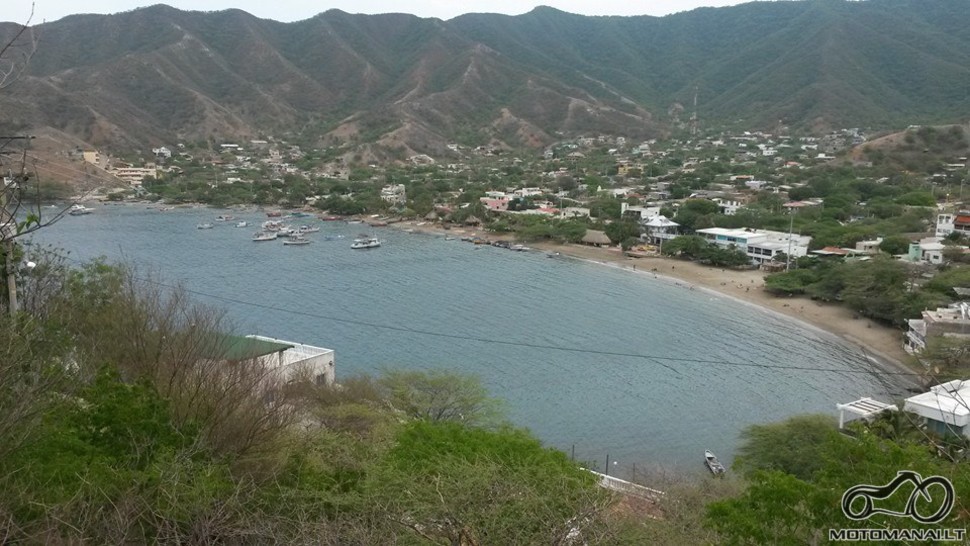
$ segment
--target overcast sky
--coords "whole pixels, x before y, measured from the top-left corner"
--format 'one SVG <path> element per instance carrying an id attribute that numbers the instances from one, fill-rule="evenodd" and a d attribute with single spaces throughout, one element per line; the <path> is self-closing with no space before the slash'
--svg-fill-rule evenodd
<path id="1" fill-rule="evenodd" d="M 516 15 L 528 12 L 537 5 L 547 5 L 567 12 L 584 15 L 662 15 L 689 10 L 703 6 L 723 6 L 741 3 L 742 0 L 499 0 L 412 0 L 408 1 L 370 0 L 333 0 L 323 3 L 301 0 L 175 0 L 154 2 L 150 0 L 36 0 L 33 23 L 51 22 L 67 15 L 79 13 L 97 13 L 102 14 L 122 12 L 157 3 L 164 3 L 183 10 L 217 11 L 232 8 L 242 9 L 258 17 L 288 22 L 306 19 L 330 9 L 339 9 L 349 13 L 377 14 L 394 12 L 409 13 L 422 17 L 452 18 L 465 13 L 500 13 Z M 4 7 L 0 20 L 22 22 L 29 16 L 31 0 L 3 0 Z"/>

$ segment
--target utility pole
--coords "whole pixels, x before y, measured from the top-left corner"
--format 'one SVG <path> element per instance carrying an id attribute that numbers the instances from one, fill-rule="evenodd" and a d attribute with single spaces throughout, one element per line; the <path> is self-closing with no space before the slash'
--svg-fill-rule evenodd
<path id="1" fill-rule="evenodd" d="M 8 208 L 11 203 L 10 194 L 18 188 L 18 182 L 11 177 L 8 181 L 4 178 L 4 184 L 0 192 L 0 240 L 3 244 L 6 283 L 8 296 L 8 309 L 11 317 L 15 317 L 19 308 L 18 303 L 15 270 L 15 247 L 14 238 L 16 234 L 16 220 Z M 22 136 L 14 136 L 0 137 L 0 140 L 10 141 L 15 140 L 23 140 L 27 142 L 34 137 L 24 135 Z"/>
<path id="2" fill-rule="evenodd" d="M 795 212 L 793 208 L 790 213 L 790 227 L 788 237 L 788 250 L 786 254 L 786 272 L 789 271 L 791 262 L 792 235 L 793 233 L 793 223 Z"/>

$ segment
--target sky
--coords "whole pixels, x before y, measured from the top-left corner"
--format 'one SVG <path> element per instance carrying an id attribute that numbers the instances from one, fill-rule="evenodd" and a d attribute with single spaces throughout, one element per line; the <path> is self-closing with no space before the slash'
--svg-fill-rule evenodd
<path id="1" fill-rule="evenodd" d="M 288 22 L 306 19 L 330 9 L 337 9 L 350 13 L 378 14 L 383 13 L 408 13 L 423 17 L 435 17 L 447 20 L 465 13 L 498 13 L 517 15 L 531 11 L 537 5 L 549 6 L 571 13 L 583 15 L 616 15 L 620 16 L 643 15 L 659 16 L 706 6 L 716 7 L 737 4 L 743 0 L 498 0 L 396 0 L 333 0 L 323 3 L 301 0 L 88 0 L 34 0 L 33 24 L 52 22 L 65 16 L 80 13 L 108 14 L 127 11 L 153 4 L 164 3 L 182 10 L 213 11 L 237 8 L 262 18 Z M 4 8 L 0 20 L 24 23 L 30 15 L 32 0 L 4 0 Z"/>

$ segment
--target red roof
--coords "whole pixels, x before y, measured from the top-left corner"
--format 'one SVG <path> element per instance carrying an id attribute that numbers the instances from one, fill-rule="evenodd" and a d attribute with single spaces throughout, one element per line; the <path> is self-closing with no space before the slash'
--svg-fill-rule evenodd
<path id="1" fill-rule="evenodd" d="M 970 216 L 962 215 L 957 215 L 954 221 L 954 224 L 970 224 Z"/>

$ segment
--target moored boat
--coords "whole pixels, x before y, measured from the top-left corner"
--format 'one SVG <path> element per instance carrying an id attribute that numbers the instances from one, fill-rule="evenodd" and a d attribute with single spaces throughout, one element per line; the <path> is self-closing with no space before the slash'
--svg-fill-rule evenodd
<path id="1" fill-rule="evenodd" d="M 213 224 L 209 223 L 201 223 L 197 225 L 197 229 L 211 229 L 214 227 Z"/>
<path id="2" fill-rule="evenodd" d="M 277 233 L 273 232 L 267 232 L 263 231 L 261 232 L 256 232 L 253 236 L 252 240 L 255 242 L 268 241 L 277 240 Z"/>
<path id="3" fill-rule="evenodd" d="M 90 214 L 94 211 L 92 209 L 80 204 L 74 204 L 69 210 L 68 214 L 73 216 L 77 216 Z"/>
<path id="4" fill-rule="evenodd" d="M 296 234 L 284 240 L 282 244 L 290 246 L 306 245 L 311 243 L 311 240 L 305 237 L 301 234 Z"/>
<path id="5" fill-rule="evenodd" d="M 363 238 L 357 239 L 351 244 L 351 249 L 365 249 L 376 248 L 381 246 L 381 242 L 375 238 L 372 237 L 368 238 Z"/>
<path id="6" fill-rule="evenodd" d="M 248 227 L 248 222 L 246 221 L 239 221 L 235 226 L 235 227 L 240 228 Z"/>
<path id="7" fill-rule="evenodd" d="M 726 470 L 724 466 L 719 462 L 717 458 L 711 450 L 705 450 L 705 463 L 714 476 L 718 476 L 723 475 Z"/>

